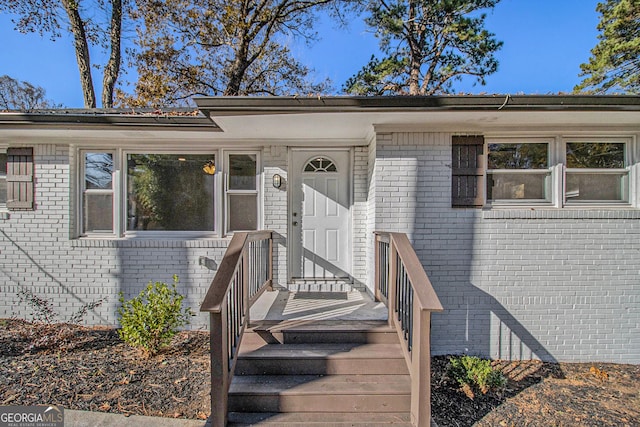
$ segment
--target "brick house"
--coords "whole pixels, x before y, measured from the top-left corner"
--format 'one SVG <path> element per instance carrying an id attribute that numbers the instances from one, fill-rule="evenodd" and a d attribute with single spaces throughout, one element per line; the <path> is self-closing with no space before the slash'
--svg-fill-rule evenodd
<path id="1" fill-rule="evenodd" d="M 198 114 L 175 110 L 160 114 L 83 110 L 0 113 L 0 164 L 7 164 L 7 174 L 0 173 L 0 317 L 27 316 L 30 309 L 18 299 L 24 289 L 53 303 L 64 319 L 91 301 L 106 300 L 85 318 L 91 324 L 115 324 L 118 292 L 134 295 L 150 280 L 170 281 L 176 273 L 189 306 L 199 307 L 234 231 L 264 229 L 275 231 L 274 281 L 283 287 L 314 283 L 329 287 L 347 285 L 371 291 L 374 230 L 397 231 L 408 235 L 445 309 L 432 317 L 432 353 L 474 353 L 495 358 L 640 363 L 640 96 L 466 96 L 462 97 L 306 98 L 198 98 Z M 203 327 L 208 319 L 203 313 L 194 320 L 194 327 Z"/>

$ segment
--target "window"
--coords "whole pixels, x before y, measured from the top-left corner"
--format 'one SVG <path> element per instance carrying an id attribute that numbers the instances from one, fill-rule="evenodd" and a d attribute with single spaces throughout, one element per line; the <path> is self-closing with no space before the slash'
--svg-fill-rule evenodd
<path id="1" fill-rule="evenodd" d="M 231 232 L 243 230 L 256 230 L 258 226 L 258 157 L 256 153 L 229 153 L 227 156 L 227 180 L 226 191 L 227 221 L 227 231 Z"/>
<path id="2" fill-rule="evenodd" d="M 552 206 L 558 208 L 574 206 L 596 206 L 621 204 L 637 206 L 639 198 L 633 196 L 638 188 L 634 178 L 638 159 L 633 158 L 636 143 L 628 138 L 610 138 L 586 139 L 557 137 L 553 138 L 522 138 L 498 137 L 486 140 L 481 136 L 452 136 L 452 207 L 512 206 L 516 205 L 531 206 Z"/>
<path id="3" fill-rule="evenodd" d="M 87 149 L 79 151 L 78 218 L 78 234 L 84 236 L 97 236 L 160 237 L 164 236 L 207 237 L 240 230 L 256 230 L 260 224 L 260 154 L 255 151 L 235 151 L 211 150 L 195 152 L 159 151 L 146 152 L 122 149 L 106 150 Z"/>
<path id="4" fill-rule="evenodd" d="M 310 160 L 304 167 L 304 172 L 337 172 L 337 168 L 333 161 L 327 158 L 321 157 Z"/>
<path id="5" fill-rule="evenodd" d="M 114 186 L 113 182 L 114 164 L 114 154 L 111 152 L 82 152 L 82 234 L 103 233 L 114 233 L 113 219 L 114 205 Z"/>
<path id="6" fill-rule="evenodd" d="M 626 166 L 626 144 L 622 142 L 597 142 L 567 141 L 565 145 L 566 164 L 565 181 L 565 201 L 567 205 L 583 203 L 629 203 L 629 178 Z"/>
<path id="7" fill-rule="evenodd" d="M 214 170 L 210 169 L 215 163 L 215 154 L 127 154 L 127 220 L 126 231 L 215 231 L 214 195 Z"/>
<path id="8" fill-rule="evenodd" d="M 502 203 L 525 202 L 530 203 L 551 202 L 551 171 L 549 161 L 549 143 L 543 142 L 529 142 L 509 141 L 496 143 L 490 142 L 488 146 L 487 163 L 487 201 L 491 203 Z"/>
<path id="9" fill-rule="evenodd" d="M 6 207 L 7 199 L 7 153 L 0 153 L 0 208 Z"/>

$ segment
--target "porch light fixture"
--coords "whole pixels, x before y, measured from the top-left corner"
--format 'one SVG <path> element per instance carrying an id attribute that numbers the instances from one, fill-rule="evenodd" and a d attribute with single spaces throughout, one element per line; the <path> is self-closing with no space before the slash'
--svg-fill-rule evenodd
<path id="1" fill-rule="evenodd" d="M 272 183 L 274 188 L 278 188 L 279 189 L 282 185 L 282 179 L 281 175 L 277 174 L 273 175 Z"/>

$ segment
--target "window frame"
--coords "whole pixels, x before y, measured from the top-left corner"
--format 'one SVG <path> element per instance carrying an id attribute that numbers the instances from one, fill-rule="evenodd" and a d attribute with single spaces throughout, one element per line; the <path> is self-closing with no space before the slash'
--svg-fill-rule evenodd
<path id="1" fill-rule="evenodd" d="M 79 164 L 77 179 L 79 197 L 77 205 L 77 219 L 78 235 L 82 237 L 115 237 L 118 232 L 118 206 L 119 158 L 117 150 L 100 147 L 92 148 L 83 148 L 78 150 Z M 110 232 L 106 231 L 102 232 L 94 231 L 85 232 L 85 208 L 84 206 L 85 194 L 112 194 L 112 229 Z M 103 153 L 112 155 L 113 163 L 112 182 L 111 189 L 86 189 L 86 153 Z"/>
<path id="2" fill-rule="evenodd" d="M 553 138 L 523 137 L 514 136 L 512 137 L 485 137 L 483 158 L 485 173 L 484 198 L 484 207 L 496 207 L 533 206 L 548 206 L 550 207 L 554 205 L 556 187 L 554 173 L 554 165 L 556 161 L 554 146 L 555 142 Z M 490 145 L 495 144 L 547 144 L 547 168 L 529 169 L 491 169 L 489 166 Z M 500 175 L 512 174 L 535 175 L 544 175 L 548 176 L 548 181 L 546 184 L 546 190 L 549 196 L 545 199 L 489 199 L 489 185 L 493 174 Z"/>
<path id="3" fill-rule="evenodd" d="M 213 191 L 214 215 L 214 230 L 179 231 L 175 230 L 127 230 L 127 220 L 128 206 L 127 202 L 128 194 L 128 170 L 124 170 L 127 163 L 127 156 L 131 154 L 150 154 L 169 155 L 174 154 L 197 155 L 214 155 L 216 168 L 218 168 L 220 149 L 208 149 L 187 149 L 157 148 L 144 150 L 139 148 L 131 149 L 121 149 L 121 154 L 123 169 L 121 173 L 123 176 L 121 190 L 121 201 L 119 210 L 119 214 L 122 228 L 118 234 L 128 238 L 184 238 L 189 239 L 218 237 L 220 228 L 220 218 L 221 212 L 218 207 L 220 202 L 219 192 L 219 174 L 217 169 L 214 175 L 214 187 Z"/>
<path id="4" fill-rule="evenodd" d="M 8 185 L 7 176 L 8 172 L 6 167 L 8 163 L 8 154 L 6 146 L 0 146 L 0 155 L 4 155 L 6 157 L 5 162 L 5 167 L 4 171 L 0 171 L 0 180 L 3 180 L 5 183 L 5 200 L 8 196 Z M 8 210 L 6 202 L 0 202 L 0 212 L 8 212 Z"/>
<path id="5" fill-rule="evenodd" d="M 260 150 L 223 150 L 223 168 L 224 182 L 222 194 L 224 201 L 224 206 L 223 211 L 219 213 L 223 216 L 224 232 L 225 235 L 233 235 L 234 231 L 230 230 L 230 214 L 229 210 L 231 205 L 229 196 L 238 195 L 256 195 L 256 229 L 259 230 L 263 228 L 262 223 L 262 162 L 262 156 Z M 255 190 L 248 190 L 230 189 L 230 155 L 256 155 L 256 186 Z"/>
<path id="6" fill-rule="evenodd" d="M 232 190 L 236 194 L 255 194 L 257 199 L 257 230 L 263 229 L 263 177 L 262 152 L 260 148 L 235 150 L 222 147 L 211 148 L 203 146 L 185 149 L 170 147 L 149 147 L 148 149 L 130 146 L 114 148 L 108 148 L 101 146 L 84 145 L 76 147 L 75 152 L 77 157 L 75 162 L 76 168 L 76 203 L 75 234 L 78 238 L 179 239 L 220 238 L 233 235 L 233 232 L 227 231 L 228 217 L 228 199 L 227 195 L 228 169 L 228 155 L 239 154 L 250 154 L 256 156 L 256 190 Z M 214 176 L 214 229 L 202 231 L 164 231 L 160 230 L 142 231 L 137 230 L 127 231 L 127 161 L 128 154 L 171 154 L 214 155 L 216 170 Z M 113 155 L 114 163 L 113 183 L 112 188 L 114 200 L 113 207 L 113 233 L 84 233 L 84 210 L 83 201 L 85 186 L 85 153 L 98 153 L 109 153 Z"/>
<path id="7" fill-rule="evenodd" d="M 559 145 L 562 155 L 562 195 L 561 199 L 562 207 L 584 207 L 633 206 L 633 195 L 636 191 L 634 183 L 632 170 L 633 160 L 633 140 L 629 138 L 606 137 L 592 136 L 582 136 L 580 137 L 563 137 Z M 604 175 L 619 174 L 624 174 L 626 177 L 626 198 L 624 194 L 621 200 L 596 200 L 574 201 L 568 200 L 567 195 L 567 174 L 600 174 Z M 571 168 L 567 167 L 567 143 L 611 143 L 624 144 L 624 168 Z"/>

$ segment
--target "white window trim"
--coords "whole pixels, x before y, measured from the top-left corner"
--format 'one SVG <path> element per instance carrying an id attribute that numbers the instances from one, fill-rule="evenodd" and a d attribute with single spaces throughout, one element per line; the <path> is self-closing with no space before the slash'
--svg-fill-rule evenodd
<path id="1" fill-rule="evenodd" d="M 223 160 L 222 174 L 224 183 L 223 186 L 223 191 L 221 195 L 223 210 L 221 214 L 223 225 L 224 235 L 233 235 L 234 231 L 229 231 L 229 199 L 228 195 L 232 194 L 240 195 L 244 194 L 251 195 L 255 194 L 257 198 L 257 214 L 256 222 L 258 230 L 263 229 L 263 212 L 262 181 L 263 175 L 262 158 L 260 150 L 229 150 L 222 150 Z M 229 182 L 230 178 L 229 171 L 229 156 L 239 154 L 256 155 L 256 190 L 233 190 L 229 189 Z"/>
<path id="2" fill-rule="evenodd" d="M 105 148 L 101 146 L 86 146 L 76 147 L 77 158 L 76 189 L 76 236 L 85 239 L 117 239 L 121 238 L 132 239 L 182 239 L 186 240 L 199 239 L 221 238 L 234 234 L 226 231 L 228 221 L 227 204 L 227 172 L 229 154 L 256 154 L 256 190 L 234 190 L 235 194 L 244 193 L 257 195 L 258 202 L 257 213 L 257 224 L 259 230 L 263 228 L 263 176 L 262 153 L 260 148 L 236 150 L 217 147 L 213 149 L 202 147 L 187 149 L 177 149 L 173 147 L 156 147 L 145 149 L 137 147 Z M 131 154 L 149 154 L 147 153 L 170 154 L 214 154 L 216 161 L 216 171 L 214 177 L 214 230 L 208 231 L 127 231 L 127 189 L 126 164 L 126 155 Z M 113 190 L 114 197 L 113 228 L 113 233 L 83 233 L 84 221 L 83 193 L 85 189 L 84 174 L 84 156 L 85 152 L 105 152 L 112 153 L 114 157 Z"/>
<path id="3" fill-rule="evenodd" d="M 149 231 L 135 230 L 133 231 L 127 230 L 127 202 L 128 180 L 127 171 L 118 169 L 123 178 L 119 193 L 121 199 L 119 205 L 119 216 L 121 225 L 119 229 L 118 235 L 128 238 L 171 239 L 187 239 L 212 238 L 220 236 L 219 220 L 222 213 L 217 206 L 220 186 L 219 183 L 220 177 L 217 169 L 214 175 L 214 230 L 184 231 L 171 231 L 153 230 Z M 180 154 L 203 155 L 214 154 L 216 167 L 218 169 L 220 149 L 195 149 L 154 148 L 144 149 L 137 148 L 133 149 L 124 148 L 120 150 L 121 165 L 127 165 L 127 155 L 132 154 Z"/>
<path id="4" fill-rule="evenodd" d="M 562 192 L 562 202 L 561 206 L 566 208 L 601 207 L 627 207 L 634 206 L 634 196 L 638 188 L 634 183 L 632 171 L 632 167 L 634 163 L 633 148 L 634 142 L 632 138 L 588 136 L 582 136 L 580 137 L 563 137 L 560 142 L 562 173 L 561 178 L 563 183 Z M 567 200 L 566 193 L 566 177 L 567 173 L 587 173 L 610 174 L 627 174 L 627 201 L 580 201 L 572 202 Z M 609 169 L 601 168 L 570 168 L 566 167 L 567 162 L 566 157 L 566 145 L 573 142 L 578 143 L 625 143 L 624 158 L 624 168 L 613 168 Z"/>
<path id="5" fill-rule="evenodd" d="M 112 238 L 117 235 L 118 215 L 118 183 L 119 159 L 117 150 L 104 148 L 95 148 L 83 148 L 78 150 L 79 167 L 77 176 L 78 184 L 78 200 L 76 212 L 77 218 L 78 235 L 82 237 L 93 238 L 103 238 L 105 237 Z M 84 232 L 84 196 L 86 192 L 93 194 L 112 194 L 113 198 L 112 209 L 112 219 L 113 223 L 111 232 Z M 110 190 L 96 189 L 86 189 L 85 170 L 85 153 L 111 153 L 114 164 L 114 171 L 112 174 L 112 187 Z"/>
<path id="6" fill-rule="evenodd" d="M 519 137 L 516 136 L 512 137 L 501 137 L 491 138 L 485 137 L 484 154 L 485 185 L 484 192 L 484 203 L 487 208 L 498 207 L 515 207 L 524 206 L 547 207 L 553 207 L 556 193 L 556 186 L 553 167 L 556 159 L 556 153 L 554 149 L 554 139 L 550 138 L 545 138 Z M 504 199 L 490 200 L 488 197 L 488 186 L 490 175 L 495 174 L 510 174 L 538 174 L 550 175 L 549 196 L 549 200 L 521 199 L 516 199 L 510 200 Z M 548 169 L 489 169 L 489 145 L 494 144 L 548 144 Z"/>
<path id="7" fill-rule="evenodd" d="M 4 180 L 5 182 L 5 187 L 6 189 L 7 174 L 7 170 L 3 170 L 5 171 L 0 171 L 0 180 Z M 7 150 L 8 146 L 0 145 L 0 154 L 7 155 Z M 4 203 L 0 202 L 0 212 L 8 212 L 7 208 L 6 203 Z"/>
<path id="8" fill-rule="evenodd" d="M 595 134 L 559 135 L 548 137 L 542 137 L 531 134 L 527 136 L 519 136 L 515 134 L 507 136 L 499 135 L 485 136 L 484 159 L 485 180 L 484 197 L 484 205 L 486 209 L 497 209 L 530 207 L 531 208 L 553 208 L 569 210 L 574 209 L 597 209 L 608 208 L 613 209 L 640 208 L 640 146 L 637 135 L 623 135 L 613 136 L 596 133 Z M 545 202 L 517 201 L 501 201 L 497 202 L 488 200 L 487 184 L 489 176 L 488 159 L 488 145 L 495 143 L 549 143 L 549 170 L 551 174 L 551 188 L 550 203 Z M 625 143 L 625 168 L 619 169 L 600 169 L 594 170 L 603 173 L 611 173 L 628 172 L 628 202 L 622 201 L 618 202 L 612 201 L 569 203 L 565 202 L 566 142 L 591 142 L 614 143 Z M 578 171 L 585 172 L 585 168 Z"/>

